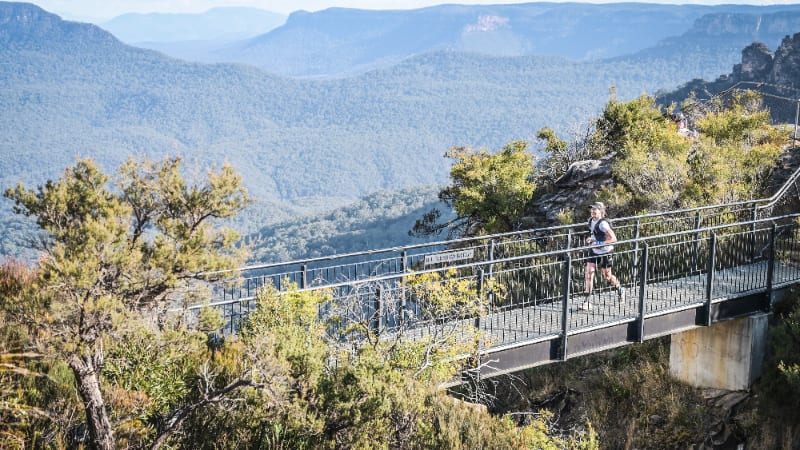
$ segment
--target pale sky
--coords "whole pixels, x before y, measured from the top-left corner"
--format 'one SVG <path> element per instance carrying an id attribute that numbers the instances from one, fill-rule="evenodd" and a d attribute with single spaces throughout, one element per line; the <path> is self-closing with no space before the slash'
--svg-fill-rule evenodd
<path id="1" fill-rule="evenodd" d="M 333 0 L 34 0 L 30 2 L 48 11 L 60 15 L 63 19 L 96 22 L 101 22 L 126 13 L 200 13 L 216 7 L 243 6 L 260 8 L 269 11 L 285 14 L 298 10 L 316 11 L 336 6 L 363 9 L 413 9 L 445 3 L 466 4 L 500 4 L 527 3 L 540 0 L 497 0 L 493 1 L 479 0 Z M 645 1 L 641 3 L 721 4 L 755 4 L 760 5 L 797 3 L 797 0 L 665 0 L 661 1 Z M 608 0 L 594 0 L 586 3 L 608 3 Z"/>

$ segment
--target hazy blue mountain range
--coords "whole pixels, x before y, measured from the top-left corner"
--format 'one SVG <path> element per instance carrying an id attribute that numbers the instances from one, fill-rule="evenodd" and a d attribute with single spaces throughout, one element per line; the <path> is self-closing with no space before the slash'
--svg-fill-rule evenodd
<path id="1" fill-rule="evenodd" d="M 621 100 L 661 89 L 672 89 L 689 80 L 727 72 L 739 58 L 729 61 L 678 46 L 673 53 L 574 63 L 559 57 L 525 56 L 494 56 L 442 50 L 418 55 L 392 66 L 348 78 L 323 80 L 288 79 L 243 65 L 188 63 L 124 44 L 97 26 L 65 21 L 30 4 L 0 2 L 0 135 L 0 185 L 4 188 L 23 181 L 31 185 L 57 176 L 78 157 L 92 157 L 109 170 L 131 155 L 149 155 L 152 159 L 175 153 L 184 155 L 191 165 L 231 162 L 242 174 L 257 202 L 240 225 L 248 232 L 304 212 L 329 210 L 381 190 L 395 190 L 445 183 L 450 163 L 441 156 L 453 145 L 498 148 L 515 139 L 531 140 L 539 128 L 552 126 L 564 137 L 602 109 L 612 86 Z M 9 203 L 4 199 L 0 205 L 0 228 L 23 229 L 21 221 L 9 218 Z"/>
<path id="2" fill-rule="evenodd" d="M 763 7 L 744 5 L 663 5 L 640 3 L 597 4 L 575 3 L 530 3 L 516 5 L 444 5 L 412 10 L 385 10 L 381 11 L 334 8 L 312 13 L 302 11 L 291 14 L 285 24 L 265 34 L 222 46 L 214 45 L 179 48 L 156 44 L 147 45 L 176 57 L 207 62 L 238 62 L 258 66 L 272 73 L 297 77 L 350 75 L 394 64 L 408 57 L 438 50 L 472 52 L 496 56 L 557 56 L 576 61 L 586 61 L 623 56 L 656 47 L 655 51 L 670 51 L 675 39 L 690 48 L 712 44 L 726 55 L 733 49 L 734 53 L 756 39 L 775 46 L 786 33 L 786 14 L 800 11 L 800 4 Z"/>
<path id="3" fill-rule="evenodd" d="M 285 23 L 288 16 L 256 8 L 236 7 L 212 8 L 204 13 L 192 14 L 176 14 L 156 13 L 144 14 L 134 13 L 118 16 L 109 21 L 100 23 L 100 27 L 110 32 L 123 42 L 140 47 L 154 49 L 169 55 L 192 60 L 200 60 L 207 59 L 206 54 L 232 42 L 251 38 L 265 33 Z"/>

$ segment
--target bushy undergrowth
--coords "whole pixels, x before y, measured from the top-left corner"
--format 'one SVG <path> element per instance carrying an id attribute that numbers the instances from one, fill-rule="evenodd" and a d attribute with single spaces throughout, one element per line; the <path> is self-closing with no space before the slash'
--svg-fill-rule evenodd
<path id="1" fill-rule="evenodd" d="M 723 434 L 733 441 L 744 443 L 746 448 L 771 449 L 800 449 L 800 387 L 796 381 L 800 363 L 800 291 L 794 289 L 784 301 L 775 306 L 770 331 L 768 352 L 761 377 L 741 401 L 725 405 L 724 395 L 737 393 L 694 388 L 672 378 L 669 372 L 669 337 L 663 338 L 529 370 L 509 378 L 487 381 L 483 388 L 494 396 L 493 411 L 521 417 L 524 413 L 544 409 L 553 412 L 554 427 L 566 434 L 590 422 L 596 429 L 601 448 L 616 449 L 644 449 L 689 448 L 709 444 Z"/>
<path id="2" fill-rule="evenodd" d="M 703 392 L 673 379 L 669 373 L 669 337 L 639 344 L 530 370 L 491 386 L 495 396 L 494 412 L 529 411 L 544 408 L 553 412 L 556 427 L 566 434 L 589 423 L 596 429 L 601 448 L 616 449 L 644 449 L 689 448 L 703 443 L 725 419 L 726 412 L 702 396 Z"/>
<path id="3" fill-rule="evenodd" d="M 760 448 L 793 449 L 800 448 L 800 359 L 800 290 L 794 287 L 787 295 L 784 301 L 776 304 L 773 313 L 773 319 L 770 325 L 769 347 L 761 379 L 753 387 L 754 401 L 751 409 L 739 413 L 737 419 L 748 435 L 748 448 Z"/>

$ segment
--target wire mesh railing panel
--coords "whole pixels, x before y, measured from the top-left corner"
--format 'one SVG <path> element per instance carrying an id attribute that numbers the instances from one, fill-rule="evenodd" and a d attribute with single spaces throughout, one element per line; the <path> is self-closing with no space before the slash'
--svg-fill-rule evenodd
<path id="1" fill-rule="evenodd" d="M 492 283 L 491 310 L 496 311 L 524 307 L 528 305 L 547 304 L 555 302 L 560 302 L 563 297 L 563 263 L 552 258 L 539 257 L 516 260 L 512 263 L 496 264 L 492 269 Z"/>
<path id="2" fill-rule="evenodd" d="M 776 227 L 775 245 L 774 254 L 776 264 L 774 276 L 774 280 L 776 284 L 800 281 L 800 228 L 795 221 Z"/>
<path id="3" fill-rule="evenodd" d="M 520 308 L 506 308 L 497 310 L 481 319 L 481 331 L 486 334 L 486 346 L 495 346 L 524 341 L 558 333 L 561 328 L 561 304 L 530 304 Z"/>
<path id="4" fill-rule="evenodd" d="M 694 215 L 683 215 L 673 216 L 667 215 L 667 216 L 651 219 L 640 224 L 640 236 L 646 237 L 679 232 L 687 230 L 691 230 L 697 228 Z"/>
<path id="5" fill-rule="evenodd" d="M 571 300 L 568 304 L 567 316 L 569 329 L 577 329 L 590 326 L 597 326 L 607 323 L 622 320 L 636 315 L 636 298 L 638 290 L 635 272 L 637 264 L 639 250 L 632 244 L 617 245 L 610 257 L 611 265 L 607 272 L 616 277 L 624 292 L 619 292 L 611 282 L 605 278 L 602 264 L 590 251 L 582 251 L 571 262 Z M 594 263 L 594 273 L 592 279 L 587 279 L 589 267 L 587 263 Z M 587 284 L 591 284 L 591 294 L 587 290 Z"/>
<path id="6" fill-rule="evenodd" d="M 493 243 L 494 247 L 491 259 L 501 259 L 533 254 L 539 253 L 553 247 L 553 237 L 543 237 L 541 238 L 528 238 L 519 240 L 507 241 L 497 241 Z M 563 245 L 562 241 L 560 244 Z"/>
<path id="7" fill-rule="evenodd" d="M 369 280 L 337 286 L 329 289 L 330 301 L 319 305 L 319 314 L 320 320 L 328 324 L 329 333 L 340 338 L 346 334 L 353 336 L 364 336 L 371 331 L 376 332 L 380 330 L 395 326 L 403 320 L 403 315 L 404 298 L 402 290 L 398 289 L 396 280 L 384 280 L 380 281 Z"/>
<path id="8" fill-rule="evenodd" d="M 223 335 L 235 335 L 241 330 L 250 313 L 255 310 L 256 304 L 255 299 L 230 302 L 215 308 L 221 311 L 223 323 L 224 324 L 219 333 Z"/>
<path id="9" fill-rule="evenodd" d="M 729 234 L 724 234 L 719 236 L 716 243 L 714 285 L 714 296 L 734 296 L 746 292 L 763 289 L 767 287 L 768 266 L 765 253 L 769 246 L 771 230 L 762 228 L 750 231 L 741 231 Z"/>
<path id="10" fill-rule="evenodd" d="M 421 283 L 413 279 L 405 281 L 402 287 L 404 291 L 404 314 L 401 321 L 391 328 L 392 333 L 409 333 L 428 337 L 446 335 L 450 338 L 463 342 L 474 341 L 479 331 L 481 318 L 489 308 L 481 291 L 481 278 L 477 276 L 434 277 Z"/>
<path id="11" fill-rule="evenodd" d="M 647 261 L 646 274 L 647 286 L 645 290 L 644 313 L 651 314 L 656 312 L 703 301 L 706 294 L 707 276 L 706 278 L 708 254 L 709 238 L 688 241 L 678 240 L 671 244 L 662 244 L 647 247 Z"/>
<path id="12" fill-rule="evenodd" d="M 646 278 L 649 284 L 667 281 L 689 276 L 706 271 L 707 267 L 709 238 L 699 238 L 690 240 L 676 240 L 670 243 L 664 243 L 648 246 L 648 264 Z"/>
<path id="13" fill-rule="evenodd" d="M 319 306 L 319 318 L 328 324 L 331 336 L 338 339 L 366 339 L 373 335 L 389 334 L 418 340 L 446 336 L 454 339 L 471 340 L 480 329 L 488 346 L 511 344 L 632 320 L 714 300 L 732 298 L 768 290 L 775 283 L 800 282 L 800 233 L 796 215 L 766 220 L 727 224 L 739 216 L 754 216 L 752 207 L 715 212 L 641 222 L 634 228 L 621 228 L 611 259 L 611 272 L 625 289 L 624 299 L 596 267 L 590 296 L 586 297 L 587 265 L 593 256 L 589 247 L 583 245 L 587 232 L 547 236 L 531 234 L 517 241 L 487 239 L 471 241 L 472 245 L 431 253 L 420 251 L 412 255 L 404 253 L 344 264 L 313 267 L 306 265 L 278 273 L 256 273 L 234 286 L 226 286 L 226 301 L 211 305 L 221 311 L 225 324 L 222 334 L 237 334 L 254 308 L 258 291 L 269 285 L 279 292 L 292 286 L 301 290 L 324 290 L 331 300 Z M 643 236 L 647 229 L 661 233 L 655 236 Z M 638 237 L 625 240 L 628 233 Z M 591 308 L 580 308 L 587 301 Z M 189 309 L 200 310 L 200 304 Z"/>
<path id="14" fill-rule="evenodd" d="M 533 259 L 522 259 L 493 270 L 489 283 L 491 290 L 489 294 L 490 305 L 488 318 L 481 328 L 488 333 L 493 343 L 504 344 L 530 339 L 545 334 L 550 334 L 560 328 L 562 302 L 563 298 L 563 262 L 547 258 L 542 257 Z"/>
<path id="15" fill-rule="evenodd" d="M 701 214 L 701 219 L 699 223 L 699 228 L 704 228 L 718 226 L 740 222 L 744 222 L 752 220 L 755 213 L 753 207 L 748 205 L 742 205 L 733 207 L 721 207 L 716 209 L 705 211 Z"/>
<path id="16" fill-rule="evenodd" d="M 306 267 L 306 280 L 307 286 L 323 286 L 337 283 L 350 282 L 355 282 L 363 279 L 400 273 L 403 271 L 403 264 L 399 256 L 398 257 L 384 258 L 344 264 L 315 267 Z"/>
<path id="17" fill-rule="evenodd" d="M 300 285 L 303 276 L 300 270 L 286 271 L 278 273 L 257 275 L 235 280 L 230 280 L 216 284 L 214 298 L 223 301 L 228 301 L 251 298 L 255 296 L 258 291 L 269 286 L 284 290 L 288 284 Z"/>

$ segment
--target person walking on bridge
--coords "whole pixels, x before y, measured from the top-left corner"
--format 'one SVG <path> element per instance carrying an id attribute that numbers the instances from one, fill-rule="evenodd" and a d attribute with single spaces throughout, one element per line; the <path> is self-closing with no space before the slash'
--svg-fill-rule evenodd
<path id="1" fill-rule="evenodd" d="M 613 243 L 617 241 L 614 231 L 605 217 L 606 213 L 605 206 L 602 202 L 595 202 L 590 207 L 590 213 L 589 226 L 590 234 L 585 243 L 593 246 L 585 268 L 585 298 L 578 310 L 588 310 L 592 308 L 590 299 L 593 289 L 593 283 L 596 269 L 599 265 L 602 276 L 615 288 L 619 301 L 625 301 L 625 292 L 619 281 L 612 273 L 612 259 Z"/>

